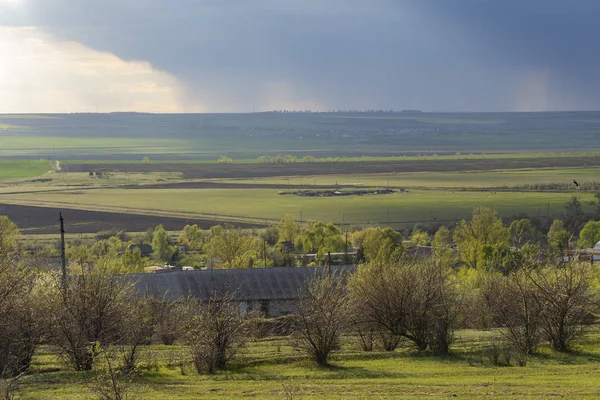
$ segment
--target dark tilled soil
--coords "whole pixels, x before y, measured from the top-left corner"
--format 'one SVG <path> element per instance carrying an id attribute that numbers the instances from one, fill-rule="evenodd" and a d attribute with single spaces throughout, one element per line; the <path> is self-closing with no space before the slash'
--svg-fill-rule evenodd
<path id="1" fill-rule="evenodd" d="M 31 234 L 59 233 L 59 213 L 62 212 L 65 223 L 65 230 L 69 233 L 92 233 L 109 229 L 117 229 L 132 232 L 142 232 L 161 223 L 168 230 L 181 230 L 187 224 L 196 224 L 203 229 L 207 229 L 222 222 L 210 220 L 200 220 L 185 218 L 173 218 L 154 216 L 119 213 L 78 210 L 27 206 L 0 204 L 0 215 L 7 215 L 24 233 Z M 245 228 L 252 228 L 251 224 L 233 224 Z"/>
<path id="2" fill-rule="evenodd" d="M 262 164 L 258 163 L 242 164 L 162 163 L 150 164 L 124 164 L 114 163 L 92 164 L 62 164 L 63 170 L 67 172 L 86 172 L 102 170 L 128 172 L 182 172 L 185 179 L 238 178 L 317 175 L 346 174 L 389 173 L 398 172 L 436 172 L 536 168 L 555 168 L 593 166 L 600 165 L 600 157 L 540 157 L 542 158 L 478 159 L 432 160 L 380 161 L 350 162 L 324 162 L 306 163 L 302 162 L 285 164 Z"/>

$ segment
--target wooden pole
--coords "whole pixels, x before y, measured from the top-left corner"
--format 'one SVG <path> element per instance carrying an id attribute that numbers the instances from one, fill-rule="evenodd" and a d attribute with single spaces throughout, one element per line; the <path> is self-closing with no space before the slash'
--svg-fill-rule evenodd
<path id="1" fill-rule="evenodd" d="M 61 282 L 63 290 L 66 288 L 66 280 L 67 276 L 66 263 L 65 240 L 64 236 L 65 232 L 64 227 L 64 220 L 62 214 L 63 213 L 59 213 L 60 224 L 61 242 L 61 251 L 62 273 L 62 280 Z"/>

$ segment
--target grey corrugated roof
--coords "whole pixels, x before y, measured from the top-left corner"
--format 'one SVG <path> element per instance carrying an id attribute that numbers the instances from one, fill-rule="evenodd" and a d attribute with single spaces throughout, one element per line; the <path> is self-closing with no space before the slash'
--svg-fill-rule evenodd
<path id="1" fill-rule="evenodd" d="M 170 300 L 175 300 L 190 296 L 204 300 L 208 299 L 212 293 L 229 291 L 235 293 L 236 300 L 269 300 L 294 299 L 308 278 L 316 273 L 323 273 L 327 272 L 327 267 L 276 267 L 272 268 L 238 269 L 186 271 L 152 274 L 137 274 L 127 275 L 127 279 L 135 281 L 139 292 L 152 294 L 160 297 L 165 296 Z M 356 266 L 332 266 L 331 271 L 354 271 Z"/>

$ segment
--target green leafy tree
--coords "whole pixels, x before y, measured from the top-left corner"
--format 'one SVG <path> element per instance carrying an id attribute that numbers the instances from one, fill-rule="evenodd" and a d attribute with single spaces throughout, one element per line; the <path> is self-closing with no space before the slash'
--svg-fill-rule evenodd
<path id="1" fill-rule="evenodd" d="M 232 158 L 231 158 L 227 156 L 220 156 L 217 162 L 221 164 L 227 164 L 232 163 Z"/>
<path id="2" fill-rule="evenodd" d="M 531 223 L 529 219 L 524 218 L 522 219 L 513 221 L 509 227 L 510 243 L 512 246 L 520 248 L 526 244 L 531 243 L 535 243 L 539 241 L 539 234 L 535 227 Z"/>
<path id="3" fill-rule="evenodd" d="M 452 235 L 449 229 L 445 226 L 441 226 L 436 232 L 432 241 L 432 246 L 434 255 L 438 260 L 442 260 L 451 265 L 457 261 L 457 256 L 455 251 L 452 247 Z"/>
<path id="4" fill-rule="evenodd" d="M 589 221 L 583 228 L 580 233 L 579 239 L 577 243 L 578 247 L 583 248 L 590 248 L 594 247 L 596 243 L 600 242 L 600 221 Z"/>
<path id="5" fill-rule="evenodd" d="M 260 240 L 241 230 L 230 225 L 222 226 L 218 225 L 211 228 L 209 239 L 204 246 L 204 250 L 208 256 L 220 260 L 220 265 L 225 268 L 243 268 L 251 266 L 257 254 L 257 250 L 261 245 Z"/>
<path id="6" fill-rule="evenodd" d="M 271 163 L 272 161 L 272 157 L 268 156 L 259 156 L 257 160 L 258 160 L 259 163 Z"/>
<path id="7" fill-rule="evenodd" d="M 319 257 L 320 256 L 328 252 L 333 252 L 342 251 L 344 248 L 344 241 L 342 237 L 340 229 L 335 225 L 331 223 L 326 223 L 314 221 L 309 221 L 307 227 L 303 229 L 300 236 L 303 248 L 305 252 L 316 251 Z"/>
<path id="8" fill-rule="evenodd" d="M 152 242 L 153 252 L 156 259 L 162 261 L 166 262 L 170 260 L 173 255 L 175 251 L 173 247 L 169 244 L 168 239 L 168 235 L 166 231 L 162 225 L 159 225 L 155 228 Z"/>
<path id="9" fill-rule="evenodd" d="M 16 224 L 6 216 L 0 216 L 0 257 L 14 252 L 17 248 L 17 241 L 20 235 L 20 232 Z"/>
<path id="10" fill-rule="evenodd" d="M 419 246 L 426 246 L 430 244 L 430 238 L 428 233 L 421 230 L 416 230 L 410 235 L 410 240 L 414 245 Z"/>
<path id="11" fill-rule="evenodd" d="M 277 230 L 279 235 L 279 240 L 282 242 L 294 242 L 299 232 L 299 226 L 296 222 L 295 217 L 291 214 L 286 214 L 277 226 Z"/>
<path id="12" fill-rule="evenodd" d="M 367 262 L 382 263 L 396 262 L 404 252 L 403 239 L 400 233 L 390 228 L 380 228 L 370 227 L 358 232 L 353 235 L 353 241 L 358 250 Z"/>
<path id="13" fill-rule="evenodd" d="M 548 241 L 550 246 L 554 251 L 558 252 L 562 252 L 568 248 L 568 243 L 571 235 L 565 228 L 564 223 L 560 220 L 554 220 L 549 230 L 548 235 Z"/>
<path id="14" fill-rule="evenodd" d="M 181 233 L 179 237 L 179 243 L 183 245 L 192 250 L 198 250 L 202 248 L 203 244 L 203 233 L 201 227 L 200 229 L 196 223 L 192 225 L 186 225 Z"/>
<path id="15" fill-rule="evenodd" d="M 461 221 L 454 233 L 455 242 L 457 243 L 461 260 L 471 267 L 483 267 L 486 263 L 486 257 L 490 252 L 490 247 L 504 245 L 508 243 L 509 235 L 508 230 L 503 224 L 501 219 L 497 217 L 495 210 L 488 208 L 475 208 L 471 220 L 467 221 L 465 220 Z"/>
<path id="16" fill-rule="evenodd" d="M 449 229 L 445 226 L 441 226 L 436 232 L 432 241 L 432 247 L 437 248 L 442 248 L 446 247 L 449 248 L 452 244 L 452 235 Z"/>

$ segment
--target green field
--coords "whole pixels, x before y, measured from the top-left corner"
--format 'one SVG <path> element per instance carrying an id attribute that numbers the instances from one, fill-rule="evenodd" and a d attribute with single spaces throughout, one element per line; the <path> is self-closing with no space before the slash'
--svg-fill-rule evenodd
<path id="1" fill-rule="evenodd" d="M 107 154 L 129 154 L 133 152 L 150 155 L 157 154 L 177 153 L 185 150 L 188 143 L 180 139 L 168 139 L 154 138 L 150 139 L 140 138 L 105 137 L 80 137 L 46 136 L 20 134 L 9 136 L 0 136 L 0 155 L 14 157 L 37 155 L 52 158 L 58 158 L 67 153 L 75 153 L 100 156 Z"/>
<path id="2" fill-rule="evenodd" d="M 293 195 L 281 196 L 276 189 L 106 189 L 78 190 L 1 195 L 0 199 L 3 203 L 144 214 L 171 216 L 184 216 L 200 218 L 215 217 L 228 217 L 232 220 L 262 222 L 267 218 L 272 223 L 290 212 L 305 221 L 311 219 L 353 224 L 369 223 L 394 226 L 410 223 L 431 221 L 452 222 L 468 217 L 474 208 L 484 206 L 496 209 L 501 217 L 509 217 L 523 212 L 532 217 L 552 217 L 558 214 L 573 195 L 569 193 L 457 192 L 445 190 L 417 190 L 387 195 L 330 197 L 298 197 Z M 580 195 L 582 203 L 593 200 L 592 194 Z"/>
<path id="3" fill-rule="evenodd" d="M 4 159 L 0 159 L 0 180 L 5 179 L 26 178 L 39 176 L 51 170 L 49 162 L 44 160 L 24 160 Z"/>
<path id="4" fill-rule="evenodd" d="M 277 177 L 244 179 L 214 180 L 219 182 L 246 183 L 250 184 L 259 183 L 264 183 L 286 185 L 358 185 L 382 187 L 433 188 L 491 188 L 505 186 L 511 187 L 517 185 L 562 183 L 571 184 L 573 179 L 577 179 L 578 183 L 600 182 L 600 168 L 596 167 L 581 168 L 491 171 L 445 172 L 409 173 L 377 174 L 357 174 L 298 177 Z M 576 190 L 575 185 L 572 190 Z"/>
<path id="5" fill-rule="evenodd" d="M 579 197 L 585 211 L 591 212 L 594 193 L 581 190 L 572 183 L 574 178 L 582 185 L 599 181 L 600 167 L 576 168 L 451 172 L 427 172 L 380 174 L 327 175 L 241 179 L 184 179 L 179 172 L 111 172 L 99 177 L 82 172 L 50 172 L 38 181 L 14 178 L 0 182 L 0 203 L 9 204 L 148 215 L 159 217 L 193 218 L 226 222 L 245 222 L 257 225 L 272 224 L 288 213 L 303 221 L 312 219 L 349 224 L 375 224 L 403 228 L 418 222 L 451 223 L 470 216 L 473 208 L 485 206 L 496 209 L 501 217 L 508 218 L 524 214 L 548 222 L 559 215 L 573 195 Z M 385 195 L 326 197 L 303 197 L 295 195 L 279 195 L 280 191 L 308 189 L 312 186 L 335 187 L 336 184 L 363 187 L 388 187 L 407 190 Z M 560 191 L 514 190 L 515 186 L 532 184 L 560 184 L 567 188 Z M 30 162 L 19 161 L 10 165 L 13 172 L 26 173 L 20 166 Z M 47 161 L 31 162 L 39 167 L 48 166 Z M 158 163 L 157 170 L 166 164 Z"/>
<path id="6" fill-rule="evenodd" d="M 24 157 L 36 156 L 59 159 L 140 159 L 146 155 L 152 155 L 157 159 L 196 159 L 213 160 L 222 154 L 238 159 L 251 160 L 263 155 L 292 154 L 299 156 L 310 155 L 319 157 L 402 156 L 407 154 L 452 155 L 456 153 L 546 153 L 570 151 L 594 151 L 600 147 L 600 112 L 517 113 L 448 113 L 370 112 L 285 113 L 262 112 L 247 114 L 142 114 L 136 113 L 21 115 L 0 114 L 0 155 Z"/>
<path id="7" fill-rule="evenodd" d="M 450 356 L 442 359 L 404 349 L 392 353 L 380 352 L 365 353 L 359 350 L 351 337 L 346 339 L 341 351 L 334 355 L 331 368 L 316 367 L 290 347 L 286 338 L 253 339 L 229 369 L 212 376 L 197 375 L 189 363 L 189 355 L 183 346 L 152 346 L 145 350 L 140 367 L 141 371 L 134 381 L 133 392 L 142 399 L 237 399 L 243 397 L 262 399 L 343 399 L 378 398 L 388 399 L 419 398 L 438 399 L 455 397 L 480 399 L 497 398 L 530 399 L 565 398 L 597 398 L 600 394 L 600 384 L 597 379 L 600 369 L 600 349 L 597 345 L 598 333 L 591 335 L 571 354 L 560 354 L 544 348 L 523 367 L 511 366 L 495 367 L 486 356 L 485 351 L 491 344 L 492 332 L 459 331 Z M 21 399 L 87 399 L 92 395 L 88 385 L 95 373 L 79 373 L 66 371 L 47 347 L 41 349 L 35 357 L 31 374 L 22 379 L 19 394 Z M 186 360 L 183 376 L 177 361 L 181 359 Z M 294 397 L 286 397 L 285 386 L 292 389 Z"/>

